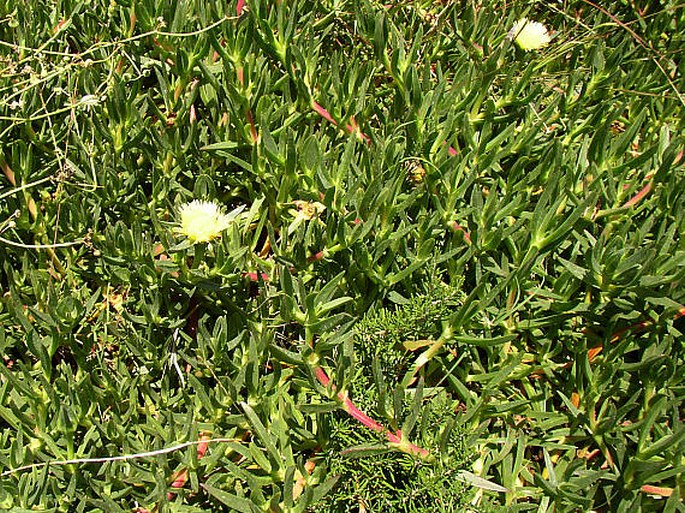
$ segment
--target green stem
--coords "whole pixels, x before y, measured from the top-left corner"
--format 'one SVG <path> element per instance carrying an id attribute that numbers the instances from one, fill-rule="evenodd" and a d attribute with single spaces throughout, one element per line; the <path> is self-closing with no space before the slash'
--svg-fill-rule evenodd
<path id="1" fill-rule="evenodd" d="M 204 259 L 206 251 L 206 243 L 196 243 L 194 246 L 194 251 L 193 260 L 191 268 L 193 270 L 197 270 L 200 264 Z"/>

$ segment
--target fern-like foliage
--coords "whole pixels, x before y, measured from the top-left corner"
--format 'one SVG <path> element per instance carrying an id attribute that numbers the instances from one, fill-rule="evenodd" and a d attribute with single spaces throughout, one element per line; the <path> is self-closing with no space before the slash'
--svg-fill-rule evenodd
<path id="1" fill-rule="evenodd" d="M 349 389 L 360 407 L 390 425 L 393 431 L 401 429 L 403 434 L 431 453 L 430 459 L 422 460 L 388 446 L 387 441 L 370 431 L 360 428 L 358 423 L 343 413 L 332 421 L 326 460 L 331 472 L 339 476 L 337 487 L 312 511 L 321 512 L 355 511 L 394 512 L 429 512 L 437 507 L 442 511 L 469 511 L 468 506 L 473 490 L 459 480 L 459 473 L 468 465 L 470 452 L 464 432 L 458 424 L 455 401 L 447 391 L 440 387 L 423 388 L 423 380 L 410 387 L 400 385 L 415 355 L 406 348 L 406 344 L 437 338 L 442 330 L 442 325 L 464 298 L 460 283 L 452 285 L 439 282 L 430 285 L 426 293 L 414 296 L 395 306 L 368 313 L 357 325 L 355 342 L 356 370 Z"/>

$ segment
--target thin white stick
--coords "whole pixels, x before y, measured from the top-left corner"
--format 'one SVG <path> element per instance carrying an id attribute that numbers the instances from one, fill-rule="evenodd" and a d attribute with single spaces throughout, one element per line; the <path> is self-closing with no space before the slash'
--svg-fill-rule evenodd
<path id="1" fill-rule="evenodd" d="M 29 244 L 19 243 L 5 238 L 0 235 L 0 242 L 7 244 L 11 246 L 18 247 L 26 249 L 49 249 L 67 247 L 78 245 L 83 243 L 83 240 L 80 240 L 69 242 L 50 244 Z"/>
<path id="2" fill-rule="evenodd" d="M 4 198 L 12 195 L 27 189 L 41 184 L 54 179 L 54 176 L 48 176 L 33 182 L 16 187 L 11 190 L 4 193 L 0 194 L 0 199 L 4 199 Z"/>
<path id="3" fill-rule="evenodd" d="M 104 463 L 116 461 L 122 461 L 145 458 L 173 452 L 183 449 L 187 447 L 204 443 L 215 443 L 238 442 L 242 440 L 230 438 L 214 438 L 214 439 L 190 441 L 173 446 L 153 451 L 119 456 L 96 458 L 85 458 L 65 460 L 55 460 L 27 465 L 8 470 L 0 473 L 0 477 L 4 477 L 16 473 L 52 465 L 61 466 L 75 464 L 85 464 Z"/>

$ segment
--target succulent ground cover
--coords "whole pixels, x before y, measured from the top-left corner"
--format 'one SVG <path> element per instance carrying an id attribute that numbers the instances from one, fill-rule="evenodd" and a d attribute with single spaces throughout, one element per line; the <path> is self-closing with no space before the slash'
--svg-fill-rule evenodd
<path id="1" fill-rule="evenodd" d="M 675 1 L 416 1 L 322 0 L 19 2 L 0 3 L 0 509 L 10 511 L 199 512 L 633 511 L 684 511 L 683 334 L 685 311 L 683 52 L 685 5 Z"/>

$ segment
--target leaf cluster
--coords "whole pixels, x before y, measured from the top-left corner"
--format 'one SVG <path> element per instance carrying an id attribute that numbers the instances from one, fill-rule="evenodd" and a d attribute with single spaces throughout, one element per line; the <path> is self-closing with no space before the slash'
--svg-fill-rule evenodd
<path id="1" fill-rule="evenodd" d="M 683 512 L 683 319 L 685 292 L 682 53 L 685 18 L 678 2 L 451 2 L 255 1 L 7 2 L 0 4 L 0 423 L 0 509 L 58 511 L 420 511 L 440 503 L 447 510 Z M 241 210 L 221 238 L 209 244 L 192 244 L 178 236 L 178 208 L 196 198 Z M 543 22 L 552 30 L 552 43 L 541 52 L 523 53 L 512 44 L 507 32 L 523 16 Z M 433 459 L 420 459 L 387 438 L 398 430 Z M 370 429 L 348 414 L 350 398 L 383 429 Z"/>

